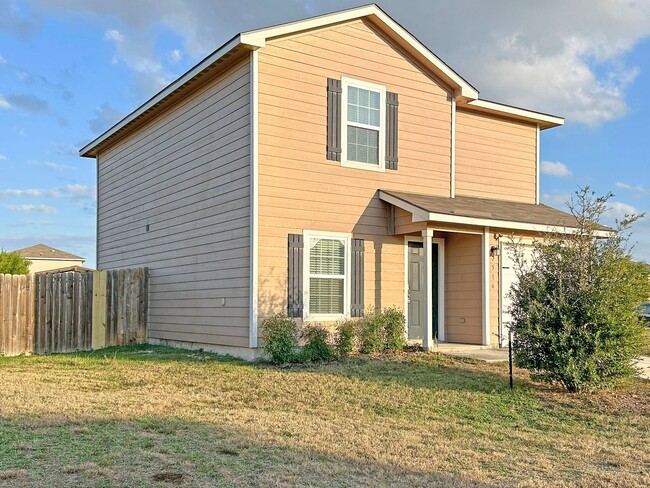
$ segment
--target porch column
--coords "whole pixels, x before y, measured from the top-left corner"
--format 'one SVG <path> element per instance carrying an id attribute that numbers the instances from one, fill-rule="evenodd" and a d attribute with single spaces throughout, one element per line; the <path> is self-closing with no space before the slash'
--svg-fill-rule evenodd
<path id="1" fill-rule="evenodd" d="M 423 241 L 423 248 L 425 256 L 425 260 L 424 299 L 425 303 L 424 308 L 424 315 L 423 319 L 424 329 L 422 345 L 424 350 L 430 350 L 434 347 L 433 328 L 433 278 L 432 274 L 433 262 L 432 247 L 433 229 L 427 228 L 422 231 Z"/>
<path id="2" fill-rule="evenodd" d="M 482 345 L 490 345 L 490 259 L 490 228 L 485 226 L 482 239 Z"/>

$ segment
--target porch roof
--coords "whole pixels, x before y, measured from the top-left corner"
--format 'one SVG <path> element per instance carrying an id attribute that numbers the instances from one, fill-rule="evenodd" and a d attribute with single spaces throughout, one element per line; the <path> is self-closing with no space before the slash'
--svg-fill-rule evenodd
<path id="1" fill-rule="evenodd" d="M 547 232 L 561 232 L 579 227 L 577 220 L 573 215 L 542 204 L 534 204 L 481 198 L 465 196 L 457 196 L 453 198 L 390 190 L 379 190 L 379 198 L 413 214 L 413 221 L 432 221 L 459 224 L 485 226 L 508 229 Z M 608 227 L 597 225 L 597 232 L 605 235 L 612 230 Z"/>

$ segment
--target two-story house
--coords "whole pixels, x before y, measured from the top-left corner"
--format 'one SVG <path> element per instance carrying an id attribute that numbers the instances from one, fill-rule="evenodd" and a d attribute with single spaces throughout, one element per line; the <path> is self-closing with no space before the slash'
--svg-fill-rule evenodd
<path id="1" fill-rule="evenodd" d="M 562 125 L 561 118 L 480 99 L 477 90 L 374 4 L 304 20 L 239 34 L 80 151 L 81 156 L 96 158 L 98 181 L 98 268 L 150 267 L 149 341 L 212 350 L 249 358 L 257 356 L 260 321 L 267 315 L 284 312 L 300 321 L 326 323 L 361 315 L 369 307 L 397 306 L 406 312 L 405 335 L 429 349 L 440 341 L 498 346 L 506 331 L 507 294 L 513 266 L 503 248 L 507 236 L 529 237 L 576 226 L 572 216 L 539 203 L 539 131 Z"/>

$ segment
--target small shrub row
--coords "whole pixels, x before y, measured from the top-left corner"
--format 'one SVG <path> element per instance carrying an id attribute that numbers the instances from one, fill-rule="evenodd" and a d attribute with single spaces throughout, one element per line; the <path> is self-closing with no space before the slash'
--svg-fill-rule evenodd
<path id="1" fill-rule="evenodd" d="M 405 318 L 403 312 L 396 308 L 370 309 L 363 318 L 345 320 L 337 324 L 335 337 L 322 325 L 307 325 L 300 331 L 294 319 L 281 314 L 266 318 L 261 325 L 265 351 L 273 364 L 299 363 L 330 360 L 336 357 L 343 358 L 357 351 L 364 353 L 394 352 L 402 350 L 406 344 L 404 329 Z M 299 347 L 300 338 L 303 338 L 303 348 Z"/>

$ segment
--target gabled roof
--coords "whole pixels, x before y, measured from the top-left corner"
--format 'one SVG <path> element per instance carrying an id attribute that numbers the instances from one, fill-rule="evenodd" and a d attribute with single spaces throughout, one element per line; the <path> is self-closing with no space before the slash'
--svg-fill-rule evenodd
<path id="1" fill-rule="evenodd" d="M 19 254 L 23 257 L 30 260 L 80 260 L 84 262 L 85 258 L 54 248 L 41 244 L 36 245 L 16 250 L 15 252 Z"/>
<path id="2" fill-rule="evenodd" d="M 269 40 L 310 30 L 363 18 L 369 20 L 406 52 L 453 90 L 455 98 L 469 108 L 504 114 L 535 123 L 540 123 L 540 128 L 546 128 L 563 124 L 563 119 L 522 109 L 516 109 L 517 113 L 513 113 L 512 107 L 491 102 L 484 102 L 492 105 L 472 105 L 473 101 L 478 101 L 479 94 L 476 89 L 432 52 L 422 43 L 376 5 L 371 4 L 297 21 L 245 32 L 238 34 L 134 111 L 80 150 L 80 155 L 84 157 L 96 157 L 100 149 L 151 118 L 162 109 L 174 102 L 208 73 L 223 65 L 225 60 L 238 59 L 241 54 L 264 47 Z"/>
<path id="3" fill-rule="evenodd" d="M 538 232 L 570 232 L 579 226 L 576 217 L 566 212 L 541 204 L 524 203 L 465 196 L 458 196 L 454 198 L 388 190 L 380 190 L 378 195 L 381 199 L 413 214 L 413 221 L 429 221 L 481 226 L 517 230 L 524 230 Z M 604 226 L 598 226 L 596 231 L 605 235 L 612 230 Z"/>

